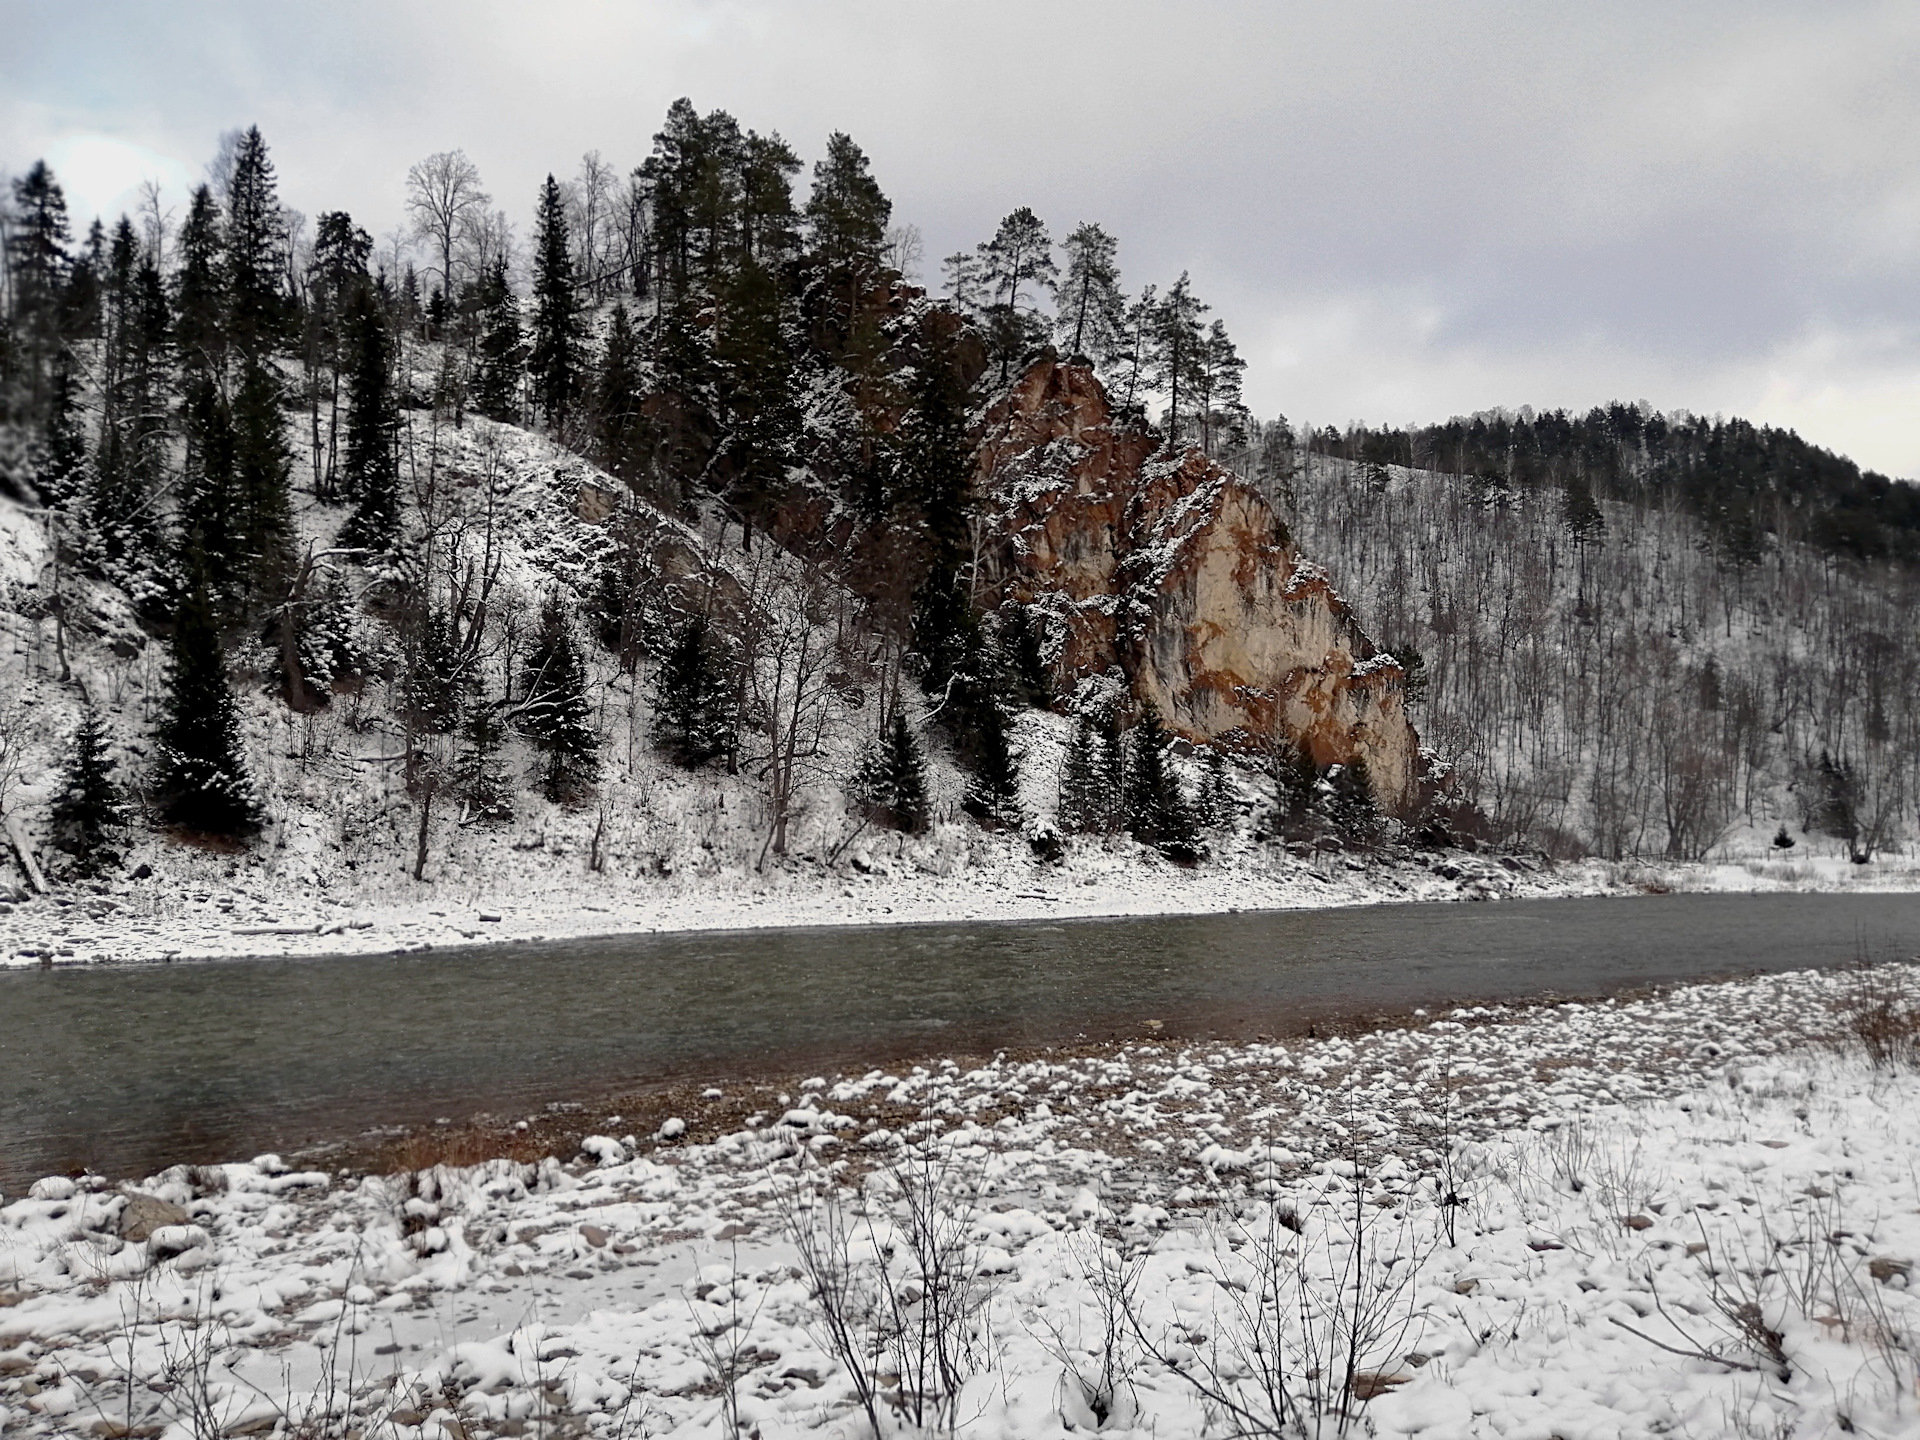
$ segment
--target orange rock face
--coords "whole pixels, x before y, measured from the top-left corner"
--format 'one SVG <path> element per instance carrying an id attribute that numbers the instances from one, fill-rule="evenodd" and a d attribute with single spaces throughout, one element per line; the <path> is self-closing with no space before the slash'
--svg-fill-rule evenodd
<path id="1" fill-rule="evenodd" d="M 1019 601 L 1047 616 L 1061 688 L 1117 670 L 1136 698 L 1156 703 L 1171 729 L 1187 738 L 1251 750 L 1285 738 L 1303 747 L 1321 766 L 1364 759 L 1382 806 L 1404 810 L 1416 796 L 1419 741 L 1404 711 L 1401 668 L 1366 637 L 1325 574 L 1298 556 L 1279 517 L 1254 489 L 1194 448 L 1175 455 L 1156 452 L 1154 436 L 1115 420 L 1109 399 L 1090 368 L 1048 357 L 1036 362 L 984 416 L 977 437 L 975 484 L 991 515 L 980 558 L 989 602 Z"/>

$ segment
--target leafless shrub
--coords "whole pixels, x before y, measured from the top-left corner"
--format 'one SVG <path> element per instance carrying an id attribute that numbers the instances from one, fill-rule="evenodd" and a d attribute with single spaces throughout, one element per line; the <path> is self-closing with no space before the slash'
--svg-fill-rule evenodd
<path id="1" fill-rule="evenodd" d="M 882 1433 L 878 1408 L 884 1403 L 914 1427 L 951 1435 L 959 1424 L 960 1393 L 966 1381 L 993 1357 L 983 1315 L 990 1295 L 978 1245 L 971 1238 L 977 1213 L 977 1192 L 952 1164 L 950 1152 L 931 1134 L 917 1143 L 904 1145 L 893 1160 L 870 1178 L 870 1198 L 856 1210 L 830 1174 L 806 1170 L 780 1194 L 780 1213 L 814 1300 L 816 1338 L 845 1368 L 875 1435 Z"/>
<path id="2" fill-rule="evenodd" d="M 750 1332 L 765 1299 L 765 1292 L 749 1312 L 745 1305 L 737 1244 L 733 1247 L 726 1283 L 713 1289 L 705 1289 L 696 1297 L 709 1313 L 696 1309 L 694 1300 L 688 1301 L 689 1318 L 693 1328 L 693 1344 L 707 1367 L 709 1383 L 718 1395 L 723 1434 L 734 1438 L 742 1434 L 739 1400 L 740 1381 L 750 1372 L 760 1355 L 748 1343 Z"/>
<path id="3" fill-rule="evenodd" d="M 1224 1214 L 1213 1223 L 1216 1289 L 1206 1331 L 1190 1326 L 1149 1334 L 1137 1305 L 1129 1308 L 1129 1322 L 1146 1355 L 1188 1381 L 1206 1406 L 1238 1437 L 1293 1437 L 1347 1434 L 1360 1419 L 1360 1405 L 1412 1378 L 1393 1369 L 1412 1325 L 1415 1279 L 1429 1247 L 1416 1240 L 1406 1211 L 1391 1228 L 1380 1222 L 1365 1170 L 1355 1164 L 1348 1195 L 1330 1187 L 1331 1199 L 1303 1215 L 1275 1198 L 1264 1199 L 1245 1214 Z"/>
<path id="4" fill-rule="evenodd" d="M 1120 1237 L 1102 1235 L 1097 1227 L 1090 1227 L 1069 1238 L 1068 1247 L 1089 1304 L 1076 1304 L 1066 1324 L 1057 1323 L 1041 1311 L 1034 1311 L 1028 1322 L 1038 1343 L 1062 1366 L 1063 1379 L 1072 1384 L 1080 1402 L 1098 1426 L 1127 1415 L 1134 1403 L 1135 1379 L 1144 1356 L 1127 1318 L 1138 1311 L 1138 1289 L 1147 1256 L 1144 1247 L 1128 1248 Z"/>
<path id="5" fill-rule="evenodd" d="M 1912 1066 L 1920 1056 L 1920 998 L 1915 997 L 1911 971 L 1905 967 L 1864 965 L 1850 972 L 1842 982 L 1839 1012 L 1848 1035 L 1860 1043 L 1874 1068 L 1892 1070 Z"/>

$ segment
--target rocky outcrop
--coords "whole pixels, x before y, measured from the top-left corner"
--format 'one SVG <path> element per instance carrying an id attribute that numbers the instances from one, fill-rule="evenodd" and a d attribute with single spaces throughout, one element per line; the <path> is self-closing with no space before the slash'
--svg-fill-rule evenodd
<path id="1" fill-rule="evenodd" d="M 1322 766 L 1364 759 L 1381 803 L 1400 810 L 1413 804 L 1418 779 L 1418 741 L 1403 707 L 1401 668 L 1366 637 L 1324 573 L 1298 556 L 1283 523 L 1258 492 L 1196 449 L 1166 454 L 1149 432 L 1118 420 L 1091 368 L 1048 356 L 1038 361 L 982 416 L 977 433 L 975 484 L 989 514 L 980 562 L 991 603 L 1020 602 L 1047 617 L 1057 679 L 1067 691 L 1088 678 L 1118 672 L 1137 699 L 1154 701 L 1173 730 L 1187 738 L 1251 750 L 1283 738 L 1299 744 Z"/>

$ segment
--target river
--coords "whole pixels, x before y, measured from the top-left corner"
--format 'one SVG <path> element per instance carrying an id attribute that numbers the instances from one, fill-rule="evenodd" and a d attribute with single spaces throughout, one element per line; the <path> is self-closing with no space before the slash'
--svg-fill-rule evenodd
<path id="1" fill-rule="evenodd" d="M 1414 905 L 1127 919 L 702 932 L 484 947 L 421 954 L 78 968 L 0 973 L 0 1190 L 15 1194 L 33 1176 L 85 1167 L 116 1175 L 355 1136 L 371 1127 L 481 1112 L 524 1113 L 549 1100 L 672 1079 L 805 1066 L 842 1069 L 899 1057 L 1143 1035 L 1149 1018 L 1171 1035 L 1249 1036 L 1298 1030 L 1316 1019 L 1482 1000 L 1595 996 L 1656 982 L 1911 956 L 1920 949 L 1920 894 L 1643 897 Z"/>

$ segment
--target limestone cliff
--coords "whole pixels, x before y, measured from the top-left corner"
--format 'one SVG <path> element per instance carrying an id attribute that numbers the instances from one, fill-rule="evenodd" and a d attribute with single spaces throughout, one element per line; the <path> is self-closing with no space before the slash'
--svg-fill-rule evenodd
<path id="1" fill-rule="evenodd" d="M 1047 618 L 1061 687 L 1118 669 L 1136 698 L 1154 700 L 1171 728 L 1190 739 L 1252 749 L 1279 737 L 1298 743 L 1322 766 L 1364 758 L 1382 805 L 1403 810 L 1415 799 L 1419 743 L 1403 707 L 1401 668 L 1372 644 L 1322 572 L 1298 555 L 1282 522 L 1259 493 L 1196 449 L 1166 454 L 1144 429 L 1116 421 L 1110 401 L 1089 366 L 1046 357 L 1036 362 L 980 419 L 974 481 L 988 514 L 980 562 L 990 601 L 1028 603 Z"/>

